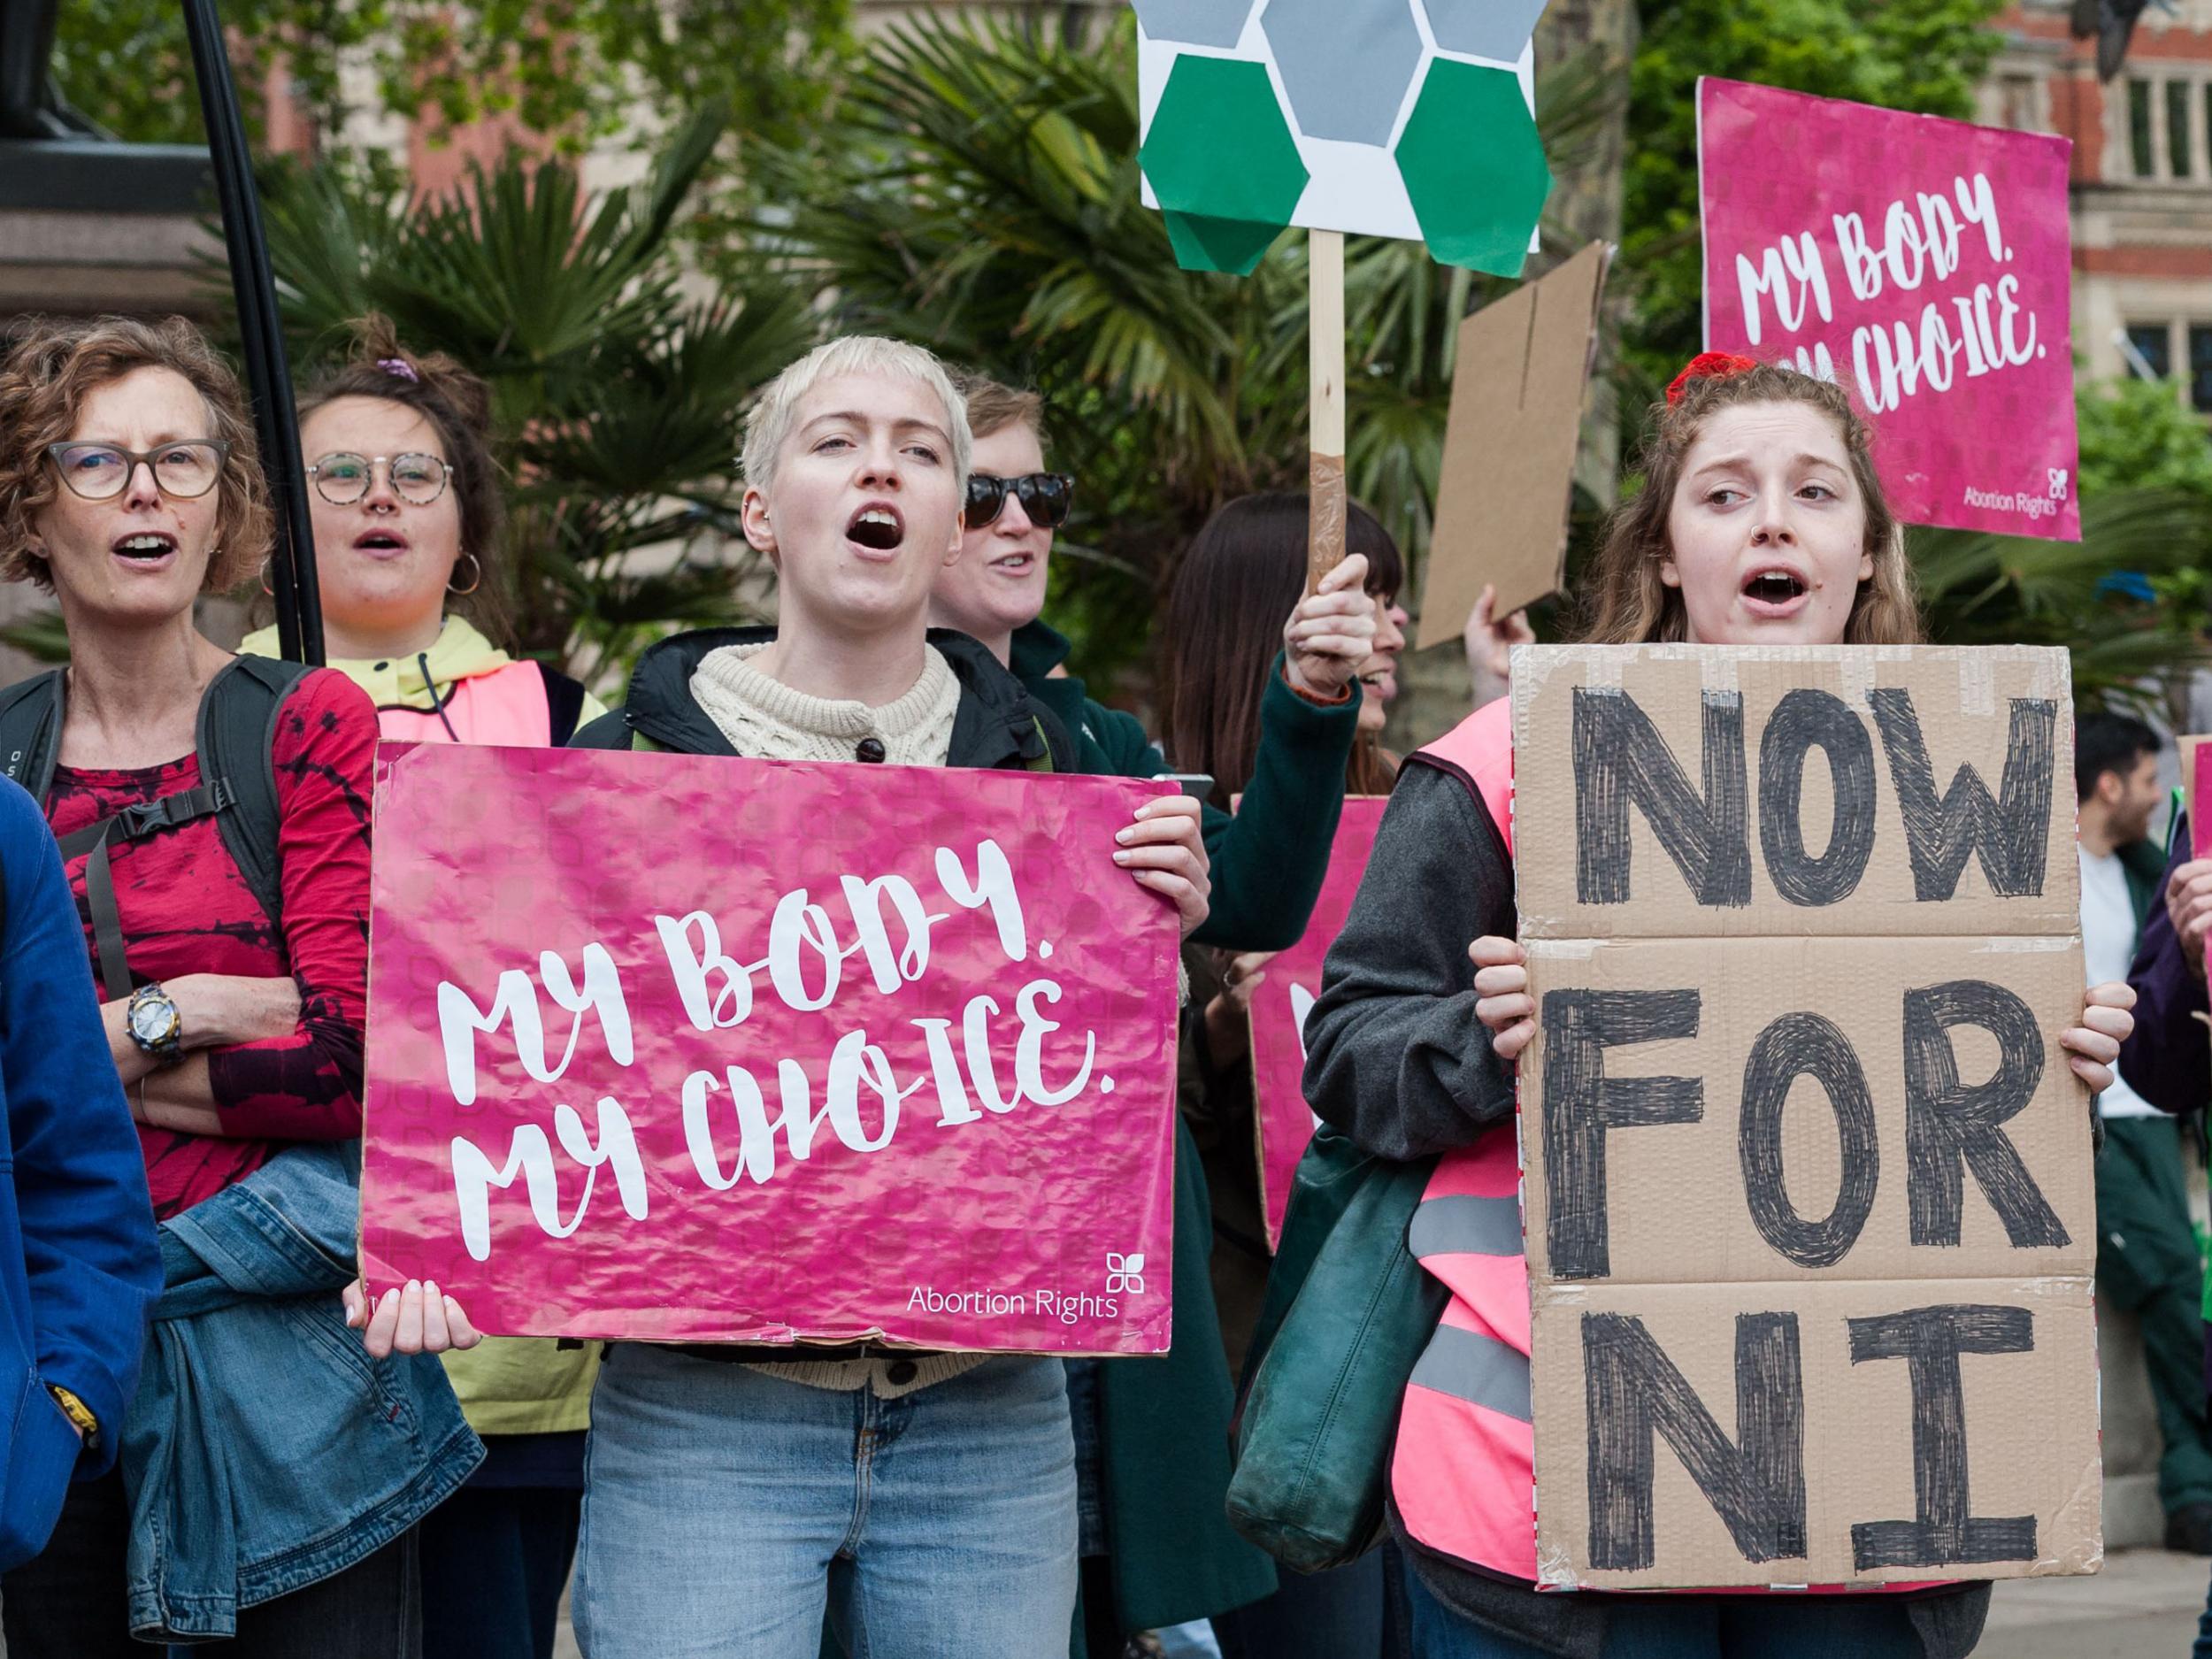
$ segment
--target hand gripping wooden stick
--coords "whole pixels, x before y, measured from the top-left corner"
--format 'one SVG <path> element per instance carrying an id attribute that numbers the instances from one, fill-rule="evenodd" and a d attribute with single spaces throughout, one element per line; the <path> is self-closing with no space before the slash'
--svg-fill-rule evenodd
<path id="1" fill-rule="evenodd" d="M 1341 231 L 1309 231 L 1310 302 L 1310 383 L 1309 593 L 1345 557 L 1347 507 L 1346 480 L 1344 240 Z"/>

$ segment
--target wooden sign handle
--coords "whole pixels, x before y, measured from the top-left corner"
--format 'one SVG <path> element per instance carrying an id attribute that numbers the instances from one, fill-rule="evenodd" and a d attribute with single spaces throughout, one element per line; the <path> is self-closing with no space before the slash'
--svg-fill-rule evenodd
<path id="1" fill-rule="evenodd" d="M 1346 475 L 1344 242 L 1341 231 L 1309 231 L 1310 303 L 1310 387 L 1309 593 L 1345 557 L 1347 508 Z"/>

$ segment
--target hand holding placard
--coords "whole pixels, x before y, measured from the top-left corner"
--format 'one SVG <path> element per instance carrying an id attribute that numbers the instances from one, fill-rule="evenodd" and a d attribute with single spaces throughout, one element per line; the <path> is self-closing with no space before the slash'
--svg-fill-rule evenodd
<path id="1" fill-rule="evenodd" d="M 986 1351 L 1158 1352 L 1168 1340 L 1168 1276 L 1136 1287 L 1109 1262 L 1170 1257 L 1176 931 L 1165 898 L 1197 895 L 1180 862 L 1182 805 L 1151 782 L 582 751 L 386 745 L 380 752 L 365 1136 L 361 1260 L 370 1289 L 433 1281 L 488 1333 L 671 1340 L 893 1341 Z M 1154 812 L 1133 845 L 1116 841 L 1140 804 Z"/>
<path id="2" fill-rule="evenodd" d="M 2083 1014 L 2070 776 L 2071 713 L 2062 652 L 1748 647 L 1528 648 L 1515 664 L 1517 885 L 1535 1035 L 1520 1057 L 1541 1578 L 1584 1588 L 1858 1584 L 2092 1571 L 2100 1558 L 2095 1357 L 2089 1294 L 2096 1238 L 2084 1091 L 2069 1064 L 2095 1067 L 2112 1045 L 2105 1012 Z"/>

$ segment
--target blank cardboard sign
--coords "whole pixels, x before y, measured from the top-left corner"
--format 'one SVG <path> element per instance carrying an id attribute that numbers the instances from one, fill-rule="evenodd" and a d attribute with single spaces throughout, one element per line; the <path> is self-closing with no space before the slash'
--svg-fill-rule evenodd
<path id="1" fill-rule="evenodd" d="M 1539 1034 L 1520 1061 L 1525 1217 L 1531 1280 L 1539 1576 L 1547 1586 L 1613 1589 L 1867 1585 L 2093 1571 L 2101 1562 L 2097 1376 L 2090 1292 L 2096 1240 L 2088 1102 L 2056 1040 L 2078 1014 L 2084 985 L 2072 829 L 2070 680 L 2062 650 L 1904 648 L 1532 648 L 1515 653 L 1516 872 Z"/>
<path id="2" fill-rule="evenodd" d="M 1611 253 L 1606 244 L 1594 242 L 1563 265 L 1478 311 L 1462 322 L 1435 521 L 1422 590 L 1417 650 L 1460 638 L 1486 582 L 1497 587 L 1497 615 L 1504 616 L 1557 589 L 1563 573 L 1568 507 L 1599 301 Z"/>

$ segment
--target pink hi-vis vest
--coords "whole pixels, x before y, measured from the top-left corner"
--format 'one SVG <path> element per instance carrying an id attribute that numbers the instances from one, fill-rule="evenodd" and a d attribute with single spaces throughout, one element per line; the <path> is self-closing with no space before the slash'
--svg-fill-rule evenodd
<path id="1" fill-rule="evenodd" d="M 1406 1387 L 1392 1470 L 1392 1492 L 1402 1519 L 1411 1535 L 1431 1548 L 1498 1574 L 1530 1582 L 1537 1578 L 1533 1503 L 1533 1436 L 1530 1378 L 1531 1307 L 1519 1198 L 1519 1161 L 1515 1124 L 1504 1122 L 1440 1159 L 1410 1225 L 1408 1248 L 1451 1294 L 1440 1324 Z M 1512 851 L 1512 748 L 1509 699 L 1500 698 L 1411 757 L 1453 774 L 1477 797 Z"/>
<path id="2" fill-rule="evenodd" d="M 443 700 L 443 719 L 437 710 L 410 707 L 381 707 L 378 711 L 380 736 L 395 741 L 465 743 L 473 745 L 547 748 L 552 745 L 551 718 L 544 676 L 535 661 L 519 661 L 454 683 Z"/>
<path id="3" fill-rule="evenodd" d="M 1409 1534 L 1430 1548 L 1497 1574 L 1532 1582 L 1537 1578 L 1532 1412 L 1530 1375 L 1531 1301 L 1524 1241 L 1517 1122 L 1495 1125 L 1473 1143 L 1441 1156 L 1409 1228 L 1408 1248 L 1451 1294 L 1438 1330 L 1412 1373 L 1405 1392 L 1392 1469 L 1392 1495 Z M 1486 704 L 1442 738 L 1409 757 L 1454 775 L 1477 797 L 1512 855 L 1513 754 L 1509 698 Z M 1813 1592 L 1895 1593 L 1940 1587 L 1928 1582 L 1809 1586 Z"/>

